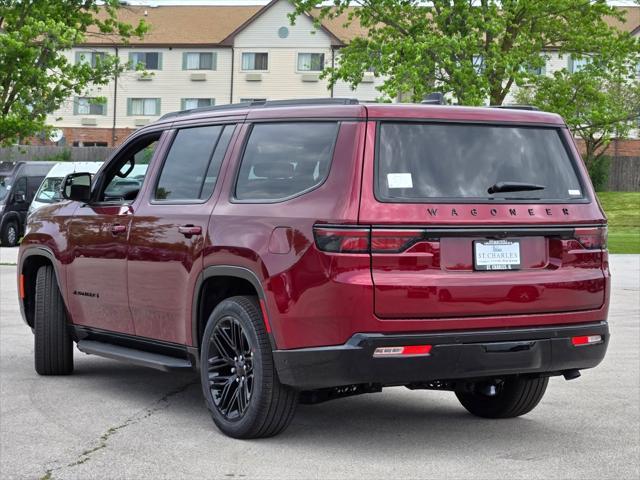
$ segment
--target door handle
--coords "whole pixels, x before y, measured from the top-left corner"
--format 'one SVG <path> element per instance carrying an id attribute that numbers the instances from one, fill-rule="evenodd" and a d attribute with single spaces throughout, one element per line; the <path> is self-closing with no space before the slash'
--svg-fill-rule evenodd
<path id="1" fill-rule="evenodd" d="M 111 233 L 115 235 L 126 232 L 127 228 L 125 225 L 117 224 L 113 224 L 111 227 Z"/>
<path id="2" fill-rule="evenodd" d="M 194 235 L 201 235 L 202 233 L 202 227 L 200 226 L 188 225 L 178 226 L 178 231 L 186 237 L 189 238 Z"/>

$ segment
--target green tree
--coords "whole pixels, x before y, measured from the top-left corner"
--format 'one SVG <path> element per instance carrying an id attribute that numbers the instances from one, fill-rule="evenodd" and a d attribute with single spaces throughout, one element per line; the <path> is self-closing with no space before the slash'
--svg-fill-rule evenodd
<path id="1" fill-rule="evenodd" d="M 136 26 L 118 20 L 117 13 L 121 3 L 117 0 L 0 0 L 0 144 L 9 144 L 47 129 L 45 116 L 59 108 L 63 101 L 74 95 L 79 95 L 86 91 L 88 86 L 105 84 L 125 67 L 115 56 L 95 56 L 95 61 L 74 63 L 67 58 L 64 51 L 91 38 L 109 36 L 115 41 L 125 42 L 133 36 L 142 37 L 149 26 L 142 20 Z"/>
<path id="2" fill-rule="evenodd" d="M 298 15 L 311 14 L 319 24 L 324 18 L 341 18 L 345 24 L 356 22 L 368 30 L 367 36 L 355 39 L 340 51 L 339 64 L 325 72 L 331 83 L 342 80 L 354 86 L 360 84 L 364 72 L 371 68 L 386 79 L 380 89 L 382 93 L 392 98 L 407 94 L 415 101 L 421 100 L 425 94 L 435 91 L 453 95 L 457 103 L 467 105 L 502 104 L 514 85 L 531 83 L 537 80 L 535 70 L 541 68 L 545 61 L 540 52 L 552 49 L 563 55 L 597 55 L 606 63 L 619 64 L 621 59 L 637 54 L 638 41 L 608 24 L 604 19 L 608 16 L 622 20 L 625 15 L 602 0 L 445 0 L 333 0 L 332 5 L 320 6 L 319 0 L 292 0 L 296 12 L 290 16 L 292 23 Z"/>
<path id="3" fill-rule="evenodd" d="M 625 138 L 637 123 L 640 116 L 640 80 L 637 73 L 624 68 L 615 70 L 607 69 L 595 59 L 579 71 L 572 73 L 565 69 L 555 72 L 553 76 L 541 78 L 536 84 L 519 90 L 516 96 L 517 102 L 535 105 L 543 110 L 558 113 L 563 117 L 573 134 L 584 141 L 585 148 L 584 159 L 596 188 L 603 187 L 607 179 L 607 160 L 604 155 L 609 144 L 613 138 Z"/>

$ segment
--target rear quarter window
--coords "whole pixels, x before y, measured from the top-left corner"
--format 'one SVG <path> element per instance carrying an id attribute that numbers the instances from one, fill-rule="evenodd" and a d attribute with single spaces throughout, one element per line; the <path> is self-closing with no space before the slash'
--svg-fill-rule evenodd
<path id="1" fill-rule="evenodd" d="M 471 201 L 546 201 L 569 202 L 583 199 L 584 194 L 572 159 L 561 137 L 561 131 L 557 128 L 518 126 L 502 126 L 471 124 L 457 124 L 381 122 L 378 130 L 376 164 L 376 195 L 380 200 L 392 202 Z M 545 189 L 526 191 L 489 193 L 487 189 L 499 182 L 511 182 L 540 185 Z"/>
<path id="2" fill-rule="evenodd" d="M 308 192 L 323 183 L 328 174 L 339 127 L 337 122 L 285 122 L 281 123 L 260 123 L 253 125 L 245 147 L 236 182 L 235 199 L 243 201 L 270 202 L 281 201 Z"/>

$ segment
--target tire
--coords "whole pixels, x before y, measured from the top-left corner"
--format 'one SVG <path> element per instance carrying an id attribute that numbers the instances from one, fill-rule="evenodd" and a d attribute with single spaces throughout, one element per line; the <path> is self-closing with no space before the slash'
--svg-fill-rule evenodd
<path id="1" fill-rule="evenodd" d="M 38 270 L 36 279 L 34 323 L 35 335 L 35 370 L 40 375 L 70 375 L 73 371 L 73 341 L 67 329 L 67 316 L 63 300 L 57 282 L 56 276 L 52 266 L 48 265 L 42 267 Z"/>
<path id="2" fill-rule="evenodd" d="M 244 439 L 274 436 L 284 430 L 292 421 L 298 401 L 298 392 L 280 383 L 274 366 L 270 342 L 256 297 L 237 296 L 222 301 L 214 310 L 209 318 L 202 340 L 200 370 L 203 393 L 214 422 L 221 431 L 230 437 Z"/>
<path id="3" fill-rule="evenodd" d="M 495 396 L 489 396 L 477 391 L 469 393 L 465 392 L 456 392 L 456 396 L 462 405 L 473 415 L 485 418 L 512 418 L 527 414 L 537 406 L 545 393 L 548 383 L 548 377 L 536 378 L 513 377 L 507 379 L 497 387 L 497 392 Z"/>
<path id="4" fill-rule="evenodd" d="M 13 221 L 8 221 L 4 226 L 1 233 L 0 238 L 1 243 L 3 247 L 13 247 L 17 245 L 19 238 L 19 234 L 18 225 Z"/>

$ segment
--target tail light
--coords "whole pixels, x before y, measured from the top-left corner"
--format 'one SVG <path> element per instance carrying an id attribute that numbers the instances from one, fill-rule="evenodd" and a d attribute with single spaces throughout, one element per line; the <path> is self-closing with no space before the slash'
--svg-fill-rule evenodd
<path id="1" fill-rule="evenodd" d="M 314 233 L 316 244 L 320 250 L 333 253 L 402 253 L 417 243 L 425 239 L 425 232 L 421 230 L 408 230 L 376 229 L 372 231 L 368 228 L 364 228 L 356 226 L 314 226 Z"/>
<path id="2" fill-rule="evenodd" d="M 607 249 L 607 237 L 608 233 L 607 226 L 602 226 L 600 227 L 594 227 L 576 228 L 574 232 L 574 239 L 585 249 L 592 250 Z"/>
<path id="3" fill-rule="evenodd" d="M 398 253 L 403 252 L 423 238 L 423 231 L 419 230 L 394 230 L 376 229 L 372 231 L 371 242 L 371 249 L 373 253 Z"/>
<path id="4" fill-rule="evenodd" d="M 316 226 L 314 229 L 314 235 L 317 247 L 322 251 L 334 253 L 370 253 L 370 229 L 346 226 L 334 227 L 322 227 Z"/>

